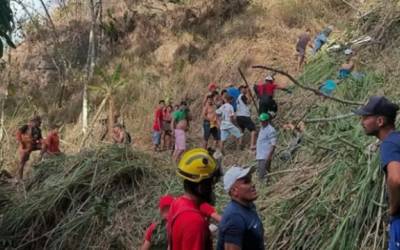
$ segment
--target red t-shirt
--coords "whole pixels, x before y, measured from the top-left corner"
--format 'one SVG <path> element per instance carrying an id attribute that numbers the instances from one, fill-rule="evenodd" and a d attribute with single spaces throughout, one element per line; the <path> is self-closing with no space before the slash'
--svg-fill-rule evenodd
<path id="1" fill-rule="evenodd" d="M 147 229 L 145 233 L 145 240 L 151 242 L 151 239 L 154 231 L 157 225 L 156 223 L 152 223 Z"/>
<path id="2" fill-rule="evenodd" d="M 211 235 L 208 227 L 208 223 L 200 211 L 199 208 L 194 201 L 188 198 L 181 196 L 172 203 L 168 216 L 168 234 L 173 236 L 168 238 L 173 241 L 169 243 L 172 245 L 171 250 L 212 250 L 212 244 Z"/>
<path id="3" fill-rule="evenodd" d="M 161 129 L 161 122 L 163 119 L 163 112 L 161 108 L 157 108 L 154 115 L 153 130 L 158 131 L 162 130 Z"/>
<path id="4" fill-rule="evenodd" d="M 52 132 L 50 133 L 49 133 L 45 140 L 46 145 L 48 154 L 49 153 L 60 153 L 59 144 L 59 137 L 57 132 Z"/>
<path id="5" fill-rule="evenodd" d="M 276 89 L 277 89 L 277 85 L 275 83 L 271 83 L 267 84 L 260 82 L 257 87 L 257 91 L 259 96 L 265 95 L 265 94 L 269 96 L 273 96 Z"/>

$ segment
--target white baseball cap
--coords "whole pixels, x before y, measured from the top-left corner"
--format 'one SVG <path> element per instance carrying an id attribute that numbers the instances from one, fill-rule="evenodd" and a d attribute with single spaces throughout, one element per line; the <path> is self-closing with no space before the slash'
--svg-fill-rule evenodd
<path id="1" fill-rule="evenodd" d="M 266 81 L 273 81 L 273 77 L 271 75 L 267 75 L 265 78 Z"/>
<path id="2" fill-rule="evenodd" d="M 229 192 L 231 188 L 237 180 L 247 176 L 250 172 L 251 171 L 251 167 L 244 167 L 237 165 L 232 165 L 226 173 L 225 173 L 223 178 L 224 190 L 229 193 Z"/>

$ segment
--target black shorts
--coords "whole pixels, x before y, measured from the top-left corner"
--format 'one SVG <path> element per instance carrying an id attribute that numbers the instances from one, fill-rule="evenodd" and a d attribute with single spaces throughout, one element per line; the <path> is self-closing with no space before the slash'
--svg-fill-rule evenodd
<path id="1" fill-rule="evenodd" d="M 207 142 L 211 135 L 212 135 L 215 141 L 220 141 L 220 130 L 216 127 L 211 128 L 211 125 L 209 121 L 208 120 L 204 120 L 203 122 L 204 140 Z"/>
<path id="2" fill-rule="evenodd" d="M 259 113 L 268 113 L 272 111 L 272 112 L 276 113 L 278 110 L 277 104 L 273 98 L 272 97 L 268 97 L 264 96 L 259 100 Z"/>
<path id="3" fill-rule="evenodd" d="M 237 123 L 241 130 L 244 131 L 246 129 L 247 129 L 251 132 L 256 130 L 256 127 L 254 123 L 251 119 L 250 117 L 244 116 L 237 116 L 236 121 L 237 119 Z"/>

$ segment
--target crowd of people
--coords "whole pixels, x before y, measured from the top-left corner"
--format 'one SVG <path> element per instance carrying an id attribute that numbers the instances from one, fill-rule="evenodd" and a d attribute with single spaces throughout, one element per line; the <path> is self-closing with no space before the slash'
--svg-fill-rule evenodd
<path id="1" fill-rule="evenodd" d="M 177 175 L 183 179 L 184 194 L 175 198 L 169 196 L 168 205 L 162 206 L 164 197 L 160 199 L 160 211 L 163 216 L 162 222 L 156 223 L 162 231 L 166 238 L 161 249 L 179 250 L 188 249 L 203 250 L 214 249 L 212 245 L 212 235 L 217 236 L 216 250 L 244 249 L 242 250 L 265 249 L 263 224 L 256 210 L 254 203 L 258 196 L 252 177 L 254 171 L 253 167 L 233 165 L 223 174 L 220 163 L 216 158 L 214 151 L 209 146 L 207 151 L 204 147 L 185 151 L 179 160 Z M 381 165 L 386 177 L 389 202 L 389 209 L 390 221 L 388 246 L 390 250 L 400 249 L 400 133 L 394 127 L 399 106 L 381 96 L 372 96 L 366 105 L 353 112 L 361 117 L 361 124 L 367 135 L 376 136 L 381 142 L 380 151 Z M 205 99 L 204 118 L 208 119 L 203 123 L 205 136 L 214 123 L 221 135 L 225 130 L 226 136 L 233 135 L 237 140 L 243 134 L 233 121 L 235 114 L 231 96 L 222 96 L 223 101 L 220 107 L 214 106 L 215 96 L 207 95 Z M 271 115 L 267 113 L 260 113 L 259 118 L 261 124 L 256 144 L 256 155 L 258 175 L 261 180 L 268 174 L 270 165 L 277 139 L 276 132 L 270 122 Z M 223 178 L 223 188 L 231 198 L 220 216 L 216 210 L 211 204 L 215 204 L 214 186 L 222 175 Z M 150 231 L 154 231 L 155 223 L 147 229 L 144 242 L 141 250 L 154 249 Z M 215 147 L 223 147 L 223 143 L 219 144 L 218 138 L 224 138 L 216 136 Z M 247 94 L 240 86 L 241 95 Z M 207 146 L 207 136 L 203 145 Z M 240 109 L 240 103 L 235 108 Z M 253 132 L 251 124 L 249 130 Z"/>
<path id="2" fill-rule="evenodd" d="M 260 180 L 265 178 L 267 172 L 270 164 L 276 143 L 277 134 L 270 121 L 276 114 L 278 108 L 274 98 L 275 90 L 280 89 L 290 92 L 290 91 L 276 84 L 272 76 L 268 75 L 265 79 L 254 86 L 256 97 L 259 101 L 259 106 L 255 103 L 255 99 L 247 85 L 243 85 L 236 87 L 231 84 L 220 91 L 216 83 L 210 83 L 208 87 L 208 92 L 204 97 L 202 104 L 203 106 L 201 114 L 203 133 L 203 140 L 202 147 L 206 149 L 210 148 L 222 154 L 226 154 L 226 142 L 231 138 L 233 138 L 237 150 L 244 150 L 247 146 L 250 150 L 255 152 L 256 159 L 259 163 L 258 171 Z M 171 104 L 166 105 L 165 100 L 160 100 L 154 112 L 154 118 L 152 130 L 152 139 L 154 151 L 171 150 L 173 161 L 179 162 L 181 155 L 187 148 L 187 138 L 191 120 L 191 113 L 186 102 L 183 101 L 173 109 Z M 252 99 L 253 103 L 259 111 L 258 118 L 260 125 L 259 134 L 256 123 L 252 117 Z M 250 145 L 246 146 L 243 139 L 246 129 L 250 134 Z M 212 140 L 210 144 L 210 137 Z"/>
<path id="3" fill-rule="evenodd" d="M 203 135 L 202 147 L 188 150 L 187 145 L 188 130 L 194 119 L 186 101 L 181 101 L 177 106 L 160 100 L 155 110 L 152 131 L 153 151 L 158 152 L 170 149 L 173 161 L 178 164 L 177 174 L 183 181 L 183 195 L 176 197 L 166 194 L 159 199 L 160 218 L 149 225 L 140 250 L 158 249 L 181 250 L 206 250 L 213 249 L 212 234 L 217 235 L 217 250 L 252 250 L 265 249 L 263 224 L 256 210 L 254 203 L 258 196 L 252 176 L 256 171 L 260 184 L 266 184 L 277 141 L 277 132 L 272 122 L 278 111 L 278 106 L 274 96 L 276 90 L 282 90 L 291 95 L 290 90 L 275 82 L 273 75 L 268 75 L 251 89 L 248 85 L 235 86 L 231 83 L 221 90 L 216 83 L 210 83 L 201 103 L 202 107 L 200 117 L 202 121 Z M 372 96 L 366 105 L 353 112 L 361 117 L 361 123 L 367 135 L 375 136 L 381 141 L 380 152 L 382 169 L 386 175 L 390 217 L 389 242 L 389 249 L 400 249 L 400 133 L 394 128 L 399 107 L 384 97 L 380 96 Z M 33 151 L 40 151 L 40 158 L 48 156 L 62 154 L 59 147 L 60 141 L 58 133 L 59 125 L 50 123 L 48 137 L 42 137 L 40 116 L 35 116 L 25 125 L 18 129 L 16 137 L 19 144 L 19 179 L 23 178 L 24 168 Z M 235 140 L 236 150 L 243 150 L 248 147 L 257 163 L 256 167 L 233 165 L 224 172 L 221 165 L 221 157 L 227 153 L 227 141 L 231 139 Z M 298 69 L 304 65 L 307 45 L 316 53 L 326 43 L 332 28 L 327 26 L 314 40 L 314 45 L 310 45 L 310 29 L 300 35 L 296 47 L 299 58 Z M 221 216 L 215 209 L 215 185 L 221 177 L 224 189 L 230 198 Z M 110 133 L 113 143 L 129 145 L 133 140 L 123 125 L 116 123 Z M 348 78 L 355 66 L 352 60 L 353 51 L 345 51 L 347 58 L 339 71 L 338 79 Z M 329 79 L 319 88 L 324 95 L 331 95 L 338 81 Z M 247 129 L 250 135 L 250 145 L 245 145 L 244 135 Z M 253 107 L 257 111 L 256 115 L 252 114 Z M 257 122 L 252 118 L 257 117 Z"/>

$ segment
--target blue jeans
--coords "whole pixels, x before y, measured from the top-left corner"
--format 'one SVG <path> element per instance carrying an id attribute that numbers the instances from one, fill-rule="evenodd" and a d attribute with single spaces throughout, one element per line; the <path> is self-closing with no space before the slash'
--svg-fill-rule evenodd
<path id="1" fill-rule="evenodd" d="M 391 250 L 400 250 L 400 216 L 394 216 L 390 218 L 390 221 L 389 226 L 390 224 L 389 231 L 389 238 L 388 249 Z"/>

